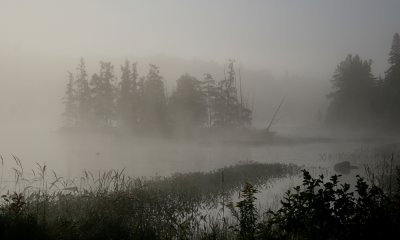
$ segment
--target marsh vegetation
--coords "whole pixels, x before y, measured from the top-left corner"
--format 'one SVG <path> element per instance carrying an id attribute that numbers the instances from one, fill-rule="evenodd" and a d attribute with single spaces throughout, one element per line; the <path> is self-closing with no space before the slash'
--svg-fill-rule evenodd
<path id="1" fill-rule="evenodd" d="M 259 203 L 259 192 L 275 180 L 299 174 L 299 167 L 294 165 L 276 164 L 263 164 L 251 162 L 230 166 L 210 172 L 179 173 L 168 177 L 132 178 L 117 170 L 94 174 L 84 171 L 81 177 L 73 179 L 65 179 L 54 172 L 49 174 L 46 165 L 39 165 L 33 172 L 35 178 L 29 179 L 24 178 L 24 170 L 19 159 L 14 157 L 16 164 L 14 186 L 3 186 L 3 192 L 5 187 L 13 187 L 14 191 L 6 191 L 0 198 L 0 235 L 2 239 L 247 239 L 361 239 L 367 237 L 382 238 L 393 236 L 400 217 L 399 201 L 400 197 L 400 169 L 394 166 L 392 158 L 389 166 L 385 161 L 380 164 L 381 172 L 376 175 L 371 171 L 367 172 L 368 181 L 358 175 L 355 186 L 340 182 L 340 175 L 332 175 L 327 182 L 323 174 L 313 178 L 309 171 L 302 170 L 302 183 L 286 192 L 276 208 L 261 209 Z M 240 192 L 238 199 L 233 196 Z"/>
<path id="2" fill-rule="evenodd" d="M 0 210 L 0 236 L 4 239 L 79 239 L 198 239 L 206 237 L 210 234 L 223 234 L 224 238 L 235 233 L 228 229 L 229 216 L 227 206 L 234 193 L 239 191 L 246 183 L 261 188 L 275 179 L 297 174 L 299 169 L 296 165 L 274 164 L 244 163 L 227 167 L 210 172 L 177 173 L 169 177 L 132 178 L 117 170 L 94 174 L 90 172 L 84 171 L 81 177 L 73 179 L 65 179 L 48 170 L 44 164 L 33 171 L 35 178 L 29 179 L 24 178 L 24 170 L 18 158 L 15 157 L 16 164 L 15 173 L 15 186 L 9 186 L 15 190 L 3 192 Z"/>

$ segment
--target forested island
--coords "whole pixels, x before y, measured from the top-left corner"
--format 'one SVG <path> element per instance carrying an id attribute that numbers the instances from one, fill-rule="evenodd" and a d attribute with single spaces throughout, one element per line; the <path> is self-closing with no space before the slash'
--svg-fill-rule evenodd
<path id="1" fill-rule="evenodd" d="M 86 129 L 99 130 L 109 128 L 123 129 L 133 133 L 148 133 L 167 134 L 173 132 L 190 134 L 200 128 L 245 128 L 251 126 L 252 112 L 249 108 L 248 103 L 243 98 L 241 90 L 241 78 L 237 76 L 232 59 L 229 63 L 225 79 L 216 82 L 210 74 L 204 74 L 204 79 L 200 80 L 186 73 L 179 78 L 176 83 L 176 89 L 168 96 L 159 67 L 150 63 L 147 75 L 140 77 L 137 71 L 137 63 L 132 64 L 127 60 L 121 68 L 121 76 L 117 79 L 112 62 L 101 62 L 99 73 L 94 74 L 89 78 L 83 57 L 77 68 L 77 74 L 69 73 L 69 79 L 64 99 L 65 109 L 63 114 L 65 122 L 64 129 Z"/>
<path id="2" fill-rule="evenodd" d="M 75 73 L 69 72 L 69 77 L 63 101 L 65 108 L 63 115 L 64 121 L 64 130 L 85 130 L 98 131 L 106 129 L 122 129 L 133 134 L 190 135 L 202 129 L 250 129 L 252 121 L 252 110 L 248 99 L 243 98 L 241 70 L 235 68 L 234 60 L 230 60 L 224 72 L 225 79 L 215 80 L 211 74 L 205 73 L 204 78 L 199 80 L 187 73 L 182 75 L 176 82 L 176 87 L 170 94 L 166 90 L 162 75 L 158 66 L 150 64 L 148 72 L 145 76 L 139 76 L 137 69 L 137 63 L 130 63 L 127 59 L 124 65 L 120 67 L 119 78 L 114 66 L 111 62 L 100 62 L 99 72 L 91 75 L 87 72 L 84 59 L 82 57 Z M 390 65 L 386 72 L 384 77 L 373 75 L 371 68 L 373 61 L 360 59 L 359 55 L 349 55 L 338 64 L 331 80 L 333 92 L 327 94 L 330 104 L 324 117 L 320 119 L 327 128 L 343 128 L 370 129 L 384 132 L 398 130 L 400 117 L 400 111 L 398 105 L 400 101 L 400 47 L 400 38 L 397 32 L 393 37 L 388 61 Z"/>

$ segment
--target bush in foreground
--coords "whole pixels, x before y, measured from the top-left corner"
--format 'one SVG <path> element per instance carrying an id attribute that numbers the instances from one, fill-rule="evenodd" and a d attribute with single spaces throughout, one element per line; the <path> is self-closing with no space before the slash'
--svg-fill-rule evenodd
<path id="1" fill-rule="evenodd" d="M 243 185 L 238 203 L 229 203 L 227 207 L 231 210 L 233 218 L 228 220 L 225 216 L 213 218 L 205 212 L 215 206 L 199 195 L 216 196 L 224 194 L 214 186 L 206 189 L 208 178 L 215 179 L 217 173 L 176 175 L 171 178 L 147 181 L 136 180 L 127 185 L 121 185 L 123 181 L 114 179 L 114 184 L 120 182 L 112 191 L 101 188 L 70 193 L 56 193 L 36 192 L 26 196 L 17 193 L 3 195 L 0 210 L 0 239 L 174 239 L 330 239 L 388 239 L 395 235 L 400 223 L 400 172 L 397 173 L 398 183 L 397 190 L 389 193 L 374 185 L 370 186 L 363 178 L 357 176 L 357 182 L 353 190 L 349 184 L 343 184 L 339 182 L 340 175 L 335 175 L 325 182 L 323 174 L 315 178 L 303 169 L 303 184 L 286 193 L 278 210 L 260 213 L 256 206 L 257 181 Z M 196 182 L 191 177 L 203 179 L 200 186 L 196 186 Z M 235 166 L 225 172 L 234 172 Z M 224 179 L 225 185 L 228 189 L 228 180 Z M 185 182 L 186 185 L 179 186 L 179 182 Z M 189 191 L 197 188 L 200 191 Z"/>
<path id="2" fill-rule="evenodd" d="M 317 178 L 313 178 L 306 170 L 303 170 L 303 184 L 294 188 L 294 191 L 288 191 L 281 203 L 281 208 L 275 212 L 270 211 L 265 214 L 265 220 L 259 223 L 259 237 L 263 239 L 389 239 L 396 235 L 397 231 L 396 227 L 400 227 L 399 192 L 394 195 L 398 197 L 389 197 L 382 189 L 377 186 L 369 186 L 364 179 L 358 176 L 355 191 L 350 191 L 350 184 L 340 184 L 337 175 L 332 176 L 329 181 L 325 182 L 323 174 Z"/>

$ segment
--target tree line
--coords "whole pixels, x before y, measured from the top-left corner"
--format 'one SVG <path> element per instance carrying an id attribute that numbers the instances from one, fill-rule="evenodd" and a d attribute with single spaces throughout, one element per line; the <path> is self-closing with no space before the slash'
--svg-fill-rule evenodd
<path id="1" fill-rule="evenodd" d="M 64 128 L 95 128 L 99 129 L 110 128 L 122 128 L 134 131 L 153 132 L 166 132 L 176 130 L 184 132 L 200 128 L 241 128 L 250 127 L 252 120 L 252 111 L 247 107 L 242 98 L 241 79 L 236 76 L 234 61 L 229 61 L 224 79 L 216 81 L 210 73 L 204 74 L 204 78 L 200 80 L 186 73 L 177 80 L 176 88 L 168 95 L 158 66 L 150 64 L 147 75 L 139 76 L 136 63 L 131 63 L 127 60 L 120 68 L 120 77 L 116 76 L 114 66 L 111 62 L 100 62 L 100 70 L 90 77 L 86 69 L 85 59 L 81 58 L 75 73 L 68 72 L 68 80 L 63 101 L 65 108 L 63 114 Z"/>
<path id="2" fill-rule="evenodd" d="M 351 127 L 357 126 L 364 127 L 373 127 L 381 129 L 391 130 L 400 128 L 400 37 L 398 33 L 394 33 L 393 39 L 388 59 L 389 67 L 385 72 L 385 77 L 378 77 L 374 76 L 371 70 L 372 60 L 363 60 L 357 55 L 348 55 L 337 67 L 331 80 L 334 91 L 327 96 L 331 101 L 326 118 L 326 122 L 330 125 L 339 125 Z"/>

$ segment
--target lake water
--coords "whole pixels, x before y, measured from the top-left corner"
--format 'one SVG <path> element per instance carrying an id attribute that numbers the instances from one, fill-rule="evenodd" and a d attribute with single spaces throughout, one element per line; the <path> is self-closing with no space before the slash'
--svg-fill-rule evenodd
<path id="1" fill-rule="evenodd" d="M 16 167 L 16 163 L 11 154 L 18 156 L 24 169 L 25 176 L 29 177 L 33 175 L 31 169 L 37 169 L 36 163 L 45 164 L 49 170 L 54 170 L 58 175 L 68 178 L 80 177 L 84 169 L 94 173 L 114 169 L 125 169 L 125 173 L 133 177 L 150 176 L 168 176 L 177 172 L 209 171 L 226 166 L 248 161 L 253 161 L 263 163 L 286 163 L 295 164 L 310 170 L 312 174 L 320 174 L 331 175 L 335 173 L 333 165 L 342 161 L 348 161 L 359 168 L 342 177 L 343 181 L 354 183 L 356 173 L 364 176 L 364 169 L 365 163 L 373 166 L 392 152 L 397 152 L 400 145 L 396 138 L 357 139 L 340 138 L 329 141 L 310 141 L 294 143 L 259 144 L 255 146 L 247 144 L 232 144 L 202 143 L 184 140 L 137 139 L 130 137 L 118 137 L 107 135 L 68 135 L 51 132 L 46 133 L 33 131 L 27 132 L 20 131 L 14 134 L 3 134 L 0 140 L 0 152 L 4 158 L 3 169 L 3 181 L 13 181 L 13 167 Z M 299 182 L 299 178 L 282 179 L 270 187 L 269 199 Z"/>

